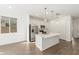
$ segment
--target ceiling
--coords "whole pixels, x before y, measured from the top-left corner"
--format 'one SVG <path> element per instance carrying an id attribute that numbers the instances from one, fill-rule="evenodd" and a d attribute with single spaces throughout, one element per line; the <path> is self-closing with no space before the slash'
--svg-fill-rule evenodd
<path id="1" fill-rule="evenodd" d="M 0 4 L 0 15 L 2 13 L 6 14 L 4 13 L 10 14 L 8 13 L 13 14 L 21 15 L 20 14 L 22 15 L 25 14 L 29 13 L 28 14 L 36 16 L 43 17 L 45 13 L 44 7 L 45 8 L 47 8 L 48 14 L 48 18 L 51 18 L 53 17 L 50 13 L 51 10 L 53 10 L 53 13 L 57 13 L 61 15 L 69 15 L 79 17 L 79 4 L 9 4 L 11 5 L 7 4 Z M 51 16 L 52 17 L 50 17 L 50 16 Z"/>

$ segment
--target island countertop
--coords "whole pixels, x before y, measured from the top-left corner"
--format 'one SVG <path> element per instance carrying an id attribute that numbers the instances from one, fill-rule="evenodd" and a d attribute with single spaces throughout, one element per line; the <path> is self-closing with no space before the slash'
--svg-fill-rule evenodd
<path id="1" fill-rule="evenodd" d="M 47 34 L 37 34 L 36 37 L 36 43 L 35 41 L 36 47 L 37 47 L 42 51 L 55 45 L 59 43 L 59 39 L 62 39 L 60 38 L 62 34 L 60 33 L 49 33 Z"/>
<path id="2" fill-rule="evenodd" d="M 44 38 L 47 38 L 53 36 L 62 35 L 62 33 L 48 33 L 46 34 L 38 34 L 36 35 Z"/>

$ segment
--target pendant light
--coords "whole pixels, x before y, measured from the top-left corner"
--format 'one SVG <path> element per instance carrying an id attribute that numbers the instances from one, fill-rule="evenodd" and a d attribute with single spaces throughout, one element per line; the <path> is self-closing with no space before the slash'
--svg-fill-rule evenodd
<path id="1" fill-rule="evenodd" d="M 47 22 L 48 21 L 47 17 L 48 11 L 47 13 L 47 8 L 44 8 L 45 12 L 44 21 Z"/>

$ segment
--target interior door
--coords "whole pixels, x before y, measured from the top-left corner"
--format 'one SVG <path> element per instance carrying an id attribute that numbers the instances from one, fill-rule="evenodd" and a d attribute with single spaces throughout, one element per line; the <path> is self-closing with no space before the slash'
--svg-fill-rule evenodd
<path id="1" fill-rule="evenodd" d="M 72 36 L 75 38 L 79 38 L 79 19 L 76 19 L 72 21 L 73 27 Z"/>

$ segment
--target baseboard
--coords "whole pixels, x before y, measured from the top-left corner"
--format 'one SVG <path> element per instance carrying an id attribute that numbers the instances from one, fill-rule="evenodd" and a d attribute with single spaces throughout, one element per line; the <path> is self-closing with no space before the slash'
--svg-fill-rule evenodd
<path id="1" fill-rule="evenodd" d="M 72 40 L 67 41 L 69 40 L 59 39 L 60 42 L 63 42 L 72 43 Z"/>
<path id="2" fill-rule="evenodd" d="M 24 42 L 28 42 L 25 40 L 24 41 L 20 41 L 11 43 L 0 45 L 0 48 L 2 46 L 6 46 L 16 44 Z"/>

